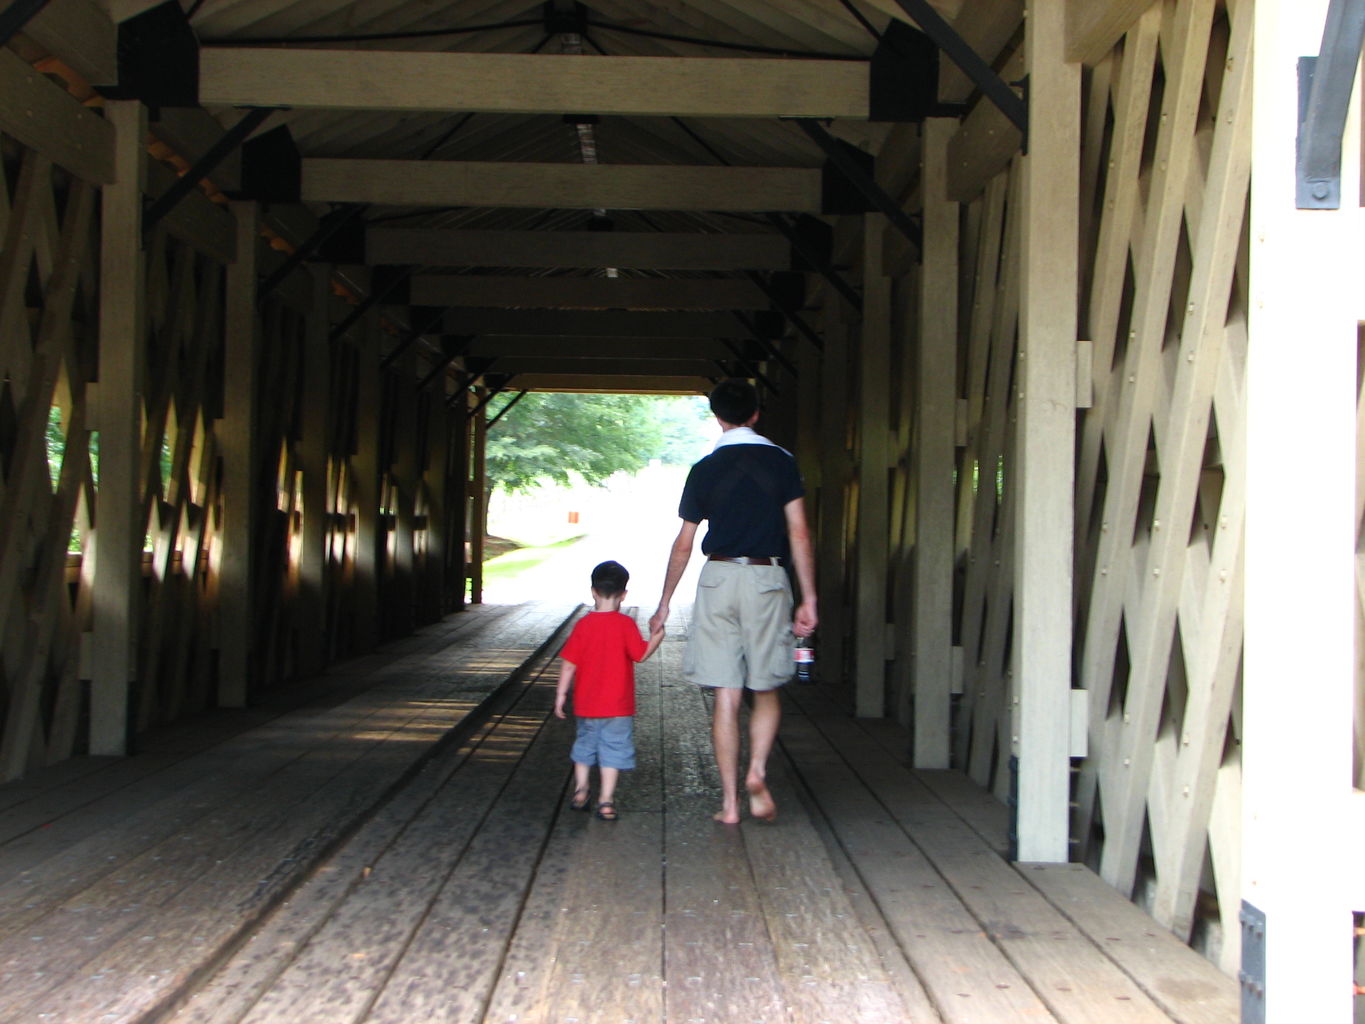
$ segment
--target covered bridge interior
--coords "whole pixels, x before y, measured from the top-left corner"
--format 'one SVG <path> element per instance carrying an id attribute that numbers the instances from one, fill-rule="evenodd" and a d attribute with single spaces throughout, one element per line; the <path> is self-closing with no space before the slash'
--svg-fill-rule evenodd
<path id="1" fill-rule="evenodd" d="M 1319 52 L 1327 4 L 1240 0 L 1033 0 L 920 0 L 591 0 L 193 0 L 15 0 L 0 17 L 0 472 L 0 777 L 18 786 L 82 757 L 128 754 L 167 726 L 272 701 L 309 680 L 479 613 L 484 440 L 494 397 L 539 390 L 701 395 L 724 376 L 754 379 L 765 401 L 764 431 L 798 455 L 817 538 L 821 699 L 877 726 L 910 770 L 965 776 L 1009 808 L 1011 860 L 1084 865 L 1231 976 L 1243 962 L 1244 907 L 1249 878 L 1243 771 L 1252 750 L 1242 622 L 1253 613 L 1247 567 L 1253 310 L 1294 301 L 1294 261 L 1283 254 L 1260 307 L 1254 301 L 1257 239 L 1276 238 L 1277 198 L 1254 235 L 1253 156 L 1253 61 Z M 1347 490 L 1312 495 L 1293 573 L 1351 564 L 1349 577 L 1263 584 L 1263 622 L 1291 586 L 1300 593 L 1324 663 L 1295 666 L 1320 692 L 1309 709 L 1260 704 L 1263 755 L 1284 786 L 1334 794 L 1320 917 L 1281 930 L 1316 966 L 1284 970 L 1281 992 L 1349 1012 L 1353 911 L 1365 908 L 1348 852 L 1361 850 L 1362 692 L 1356 665 L 1356 308 L 1318 306 L 1342 333 L 1300 396 L 1280 369 L 1266 370 L 1266 423 L 1306 422 L 1300 450 L 1267 446 L 1261 481 L 1290 466 Z M 1263 903 L 1297 884 L 1288 852 L 1256 862 Z M 1261 805 L 1255 829 L 1297 828 L 1303 803 L 1280 795 Z M 1294 122 L 1274 124 L 1255 145 L 1293 154 Z M 1344 162 L 1342 193 L 1358 208 L 1360 153 Z M 1326 381 L 1350 390 L 1313 432 Z M 1358 105 L 1345 144 L 1359 148 Z"/>

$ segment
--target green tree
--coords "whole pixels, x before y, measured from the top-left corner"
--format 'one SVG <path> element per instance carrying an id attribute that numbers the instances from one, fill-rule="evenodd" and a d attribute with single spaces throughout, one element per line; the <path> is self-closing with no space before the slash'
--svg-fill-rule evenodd
<path id="1" fill-rule="evenodd" d="M 526 491 L 545 480 L 567 485 L 575 473 L 590 484 L 601 485 L 615 473 L 639 471 L 655 457 L 674 464 L 694 457 L 696 431 L 705 418 L 705 401 L 696 399 L 664 399 L 633 395 L 530 393 L 523 397 L 489 432 L 486 451 L 489 488 L 501 486 L 510 491 Z M 493 416 L 506 402 L 500 402 L 492 410 Z"/>

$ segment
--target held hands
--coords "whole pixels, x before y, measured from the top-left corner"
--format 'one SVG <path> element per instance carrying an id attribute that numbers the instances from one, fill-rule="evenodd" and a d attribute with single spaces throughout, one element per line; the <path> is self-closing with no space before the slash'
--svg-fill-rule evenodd
<path id="1" fill-rule="evenodd" d="M 664 624 L 667 618 L 669 611 L 667 604 L 661 604 L 649 621 L 649 627 L 651 639 L 655 636 L 663 633 L 664 629 Z"/>

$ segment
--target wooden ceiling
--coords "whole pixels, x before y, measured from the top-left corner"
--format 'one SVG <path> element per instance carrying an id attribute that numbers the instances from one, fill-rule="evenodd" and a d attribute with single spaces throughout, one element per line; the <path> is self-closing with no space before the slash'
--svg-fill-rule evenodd
<path id="1" fill-rule="evenodd" d="M 822 115 L 833 134 L 895 165 L 880 175 L 899 200 L 907 194 L 915 172 L 918 126 L 870 122 L 866 114 L 867 65 L 891 19 L 910 21 L 895 0 L 590 0 L 586 5 L 560 0 L 357 0 L 197 0 L 188 15 L 201 44 L 201 102 L 226 127 L 240 117 L 240 105 L 282 105 L 260 131 L 287 125 L 304 160 L 304 199 L 318 216 L 343 204 L 362 204 L 371 239 L 400 254 L 369 262 L 409 260 L 421 266 L 412 301 L 499 306 L 591 307 L 610 298 L 563 301 L 564 289 L 518 288 L 518 276 L 611 277 L 588 288 L 638 310 L 669 302 L 628 283 L 634 279 L 712 280 L 727 296 L 752 286 L 745 275 L 779 269 L 780 256 L 757 251 L 775 234 L 771 211 L 819 213 L 822 152 L 796 125 L 765 112 L 788 101 L 795 112 Z M 655 253 L 607 269 L 586 230 L 607 226 L 628 245 L 649 234 L 680 236 L 731 234 L 752 253 L 752 267 L 738 267 L 718 249 L 669 260 Z M 1020 31 L 1022 0 L 934 0 L 933 6 L 990 62 Z M 946 59 L 941 60 L 939 100 L 962 104 L 974 93 L 965 76 Z M 591 373 L 606 374 L 621 347 L 565 337 L 564 349 L 592 356 Z M 713 77 L 697 78 L 693 63 L 670 81 L 666 62 L 597 61 L 602 58 L 715 58 Z M 557 253 L 580 243 L 583 256 L 527 256 L 527 232 L 554 232 Z M 720 375 L 711 345 L 697 346 L 713 376 Z M 448 54 L 521 56 L 456 62 Z M 753 343 L 743 330 L 729 330 L 723 340 Z M 496 275 L 481 286 L 460 284 L 470 275 Z M 619 372 L 639 377 L 641 367 L 621 360 Z M 677 341 L 669 344 L 669 367 L 679 369 Z M 462 232 L 442 243 L 431 231 Z M 699 308 L 689 292 L 677 308 Z M 468 254 L 487 241 L 487 256 Z"/>

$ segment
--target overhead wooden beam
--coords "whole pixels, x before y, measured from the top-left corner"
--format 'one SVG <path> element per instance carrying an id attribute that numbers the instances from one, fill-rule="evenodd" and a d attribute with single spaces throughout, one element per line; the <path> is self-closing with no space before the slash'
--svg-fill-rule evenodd
<path id="1" fill-rule="evenodd" d="M 650 209 L 696 211 L 775 211 L 819 213 L 821 206 L 821 173 L 818 169 L 751 167 L 606 165 L 335 159 L 305 159 L 302 172 L 303 201 L 412 205 L 578 209 Z"/>
<path id="2" fill-rule="evenodd" d="M 117 30 L 108 13 L 92 0 L 50 0 L 24 25 L 23 34 L 38 43 L 95 85 L 115 84 L 118 78 L 116 52 Z"/>
<path id="3" fill-rule="evenodd" d="M 1068 0 L 1066 15 L 1066 60 L 1093 64 L 1103 59 L 1156 0 Z"/>
<path id="4" fill-rule="evenodd" d="M 593 393 L 672 395 L 699 395 L 708 393 L 720 376 L 718 372 L 714 374 L 685 376 L 640 375 L 607 377 L 590 374 L 556 374 L 535 372 L 518 375 L 515 381 L 516 389 L 545 392 Z"/>
<path id="5" fill-rule="evenodd" d="M 868 67 L 866 62 L 737 58 L 609 57 L 572 55 L 457 53 L 204 47 L 200 55 L 200 101 L 205 105 L 260 106 L 377 111 L 473 111 L 489 113 L 758 118 L 793 116 L 868 118 Z"/>
<path id="6" fill-rule="evenodd" d="M 609 267 L 664 270 L 677 269 L 710 270 L 788 270 L 791 262 L 791 245 L 779 234 L 723 234 L 568 231 L 478 231 L 372 228 L 367 232 L 366 255 L 369 264 L 421 264 L 429 266 L 466 266 L 548 268 L 584 268 Z"/>
<path id="7" fill-rule="evenodd" d="M 516 374 L 514 382 L 518 390 L 524 387 L 520 379 L 521 375 L 530 373 L 554 375 L 585 374 L 606 378 L 618 376 L 643 376 L 698 377 L 709 374 L 722 376 L 724 372 L 709 359 L 689 359 L 659 360 L 643 358 L 609 360 L 605 359 L 583 359 L 566 356 L 562 358 L 499 358 L 489 372 L 495 374 Z"/>
<path id="8" fill-rule="evenodd" d="M 469 357 L 483 357 L 553 359 L 631 360 L 734 359 L 734 351 L 725 341 L 713 338 L 666 339 L 511 336 L 476 337 L 464 352 Z M 739 346 L 746 358 L 761 360 L 767 357 L 755 345 Z M 502 361 L 495 369 L 502 370 Z"/>
<path id="9" fill-rule="evenodd" d="M 686 280 L 660 280 L 617 278 L 484 276 L 466 275 L 416 275 L 411 279 L 410 300 L 413 305 L 446 306 L 482 306 L 499 305 L 511 307 L 613 310 L 730 310 L 768 309 L 770 299 L 748 279 Z"/>
<path id="10" fill-rule="evenodd" d="M 638 338 L 642 339 L 743 337 L 744 333 L 738 318 L 731 312 L 592 310 L 492 309 L 464 307 L 450 310 L 446 316 L 444 329 L 446 333 L 479 336 L 494 335 L 597 338 Z M 542 281 L 547 279 L 521 279 Z"/>

